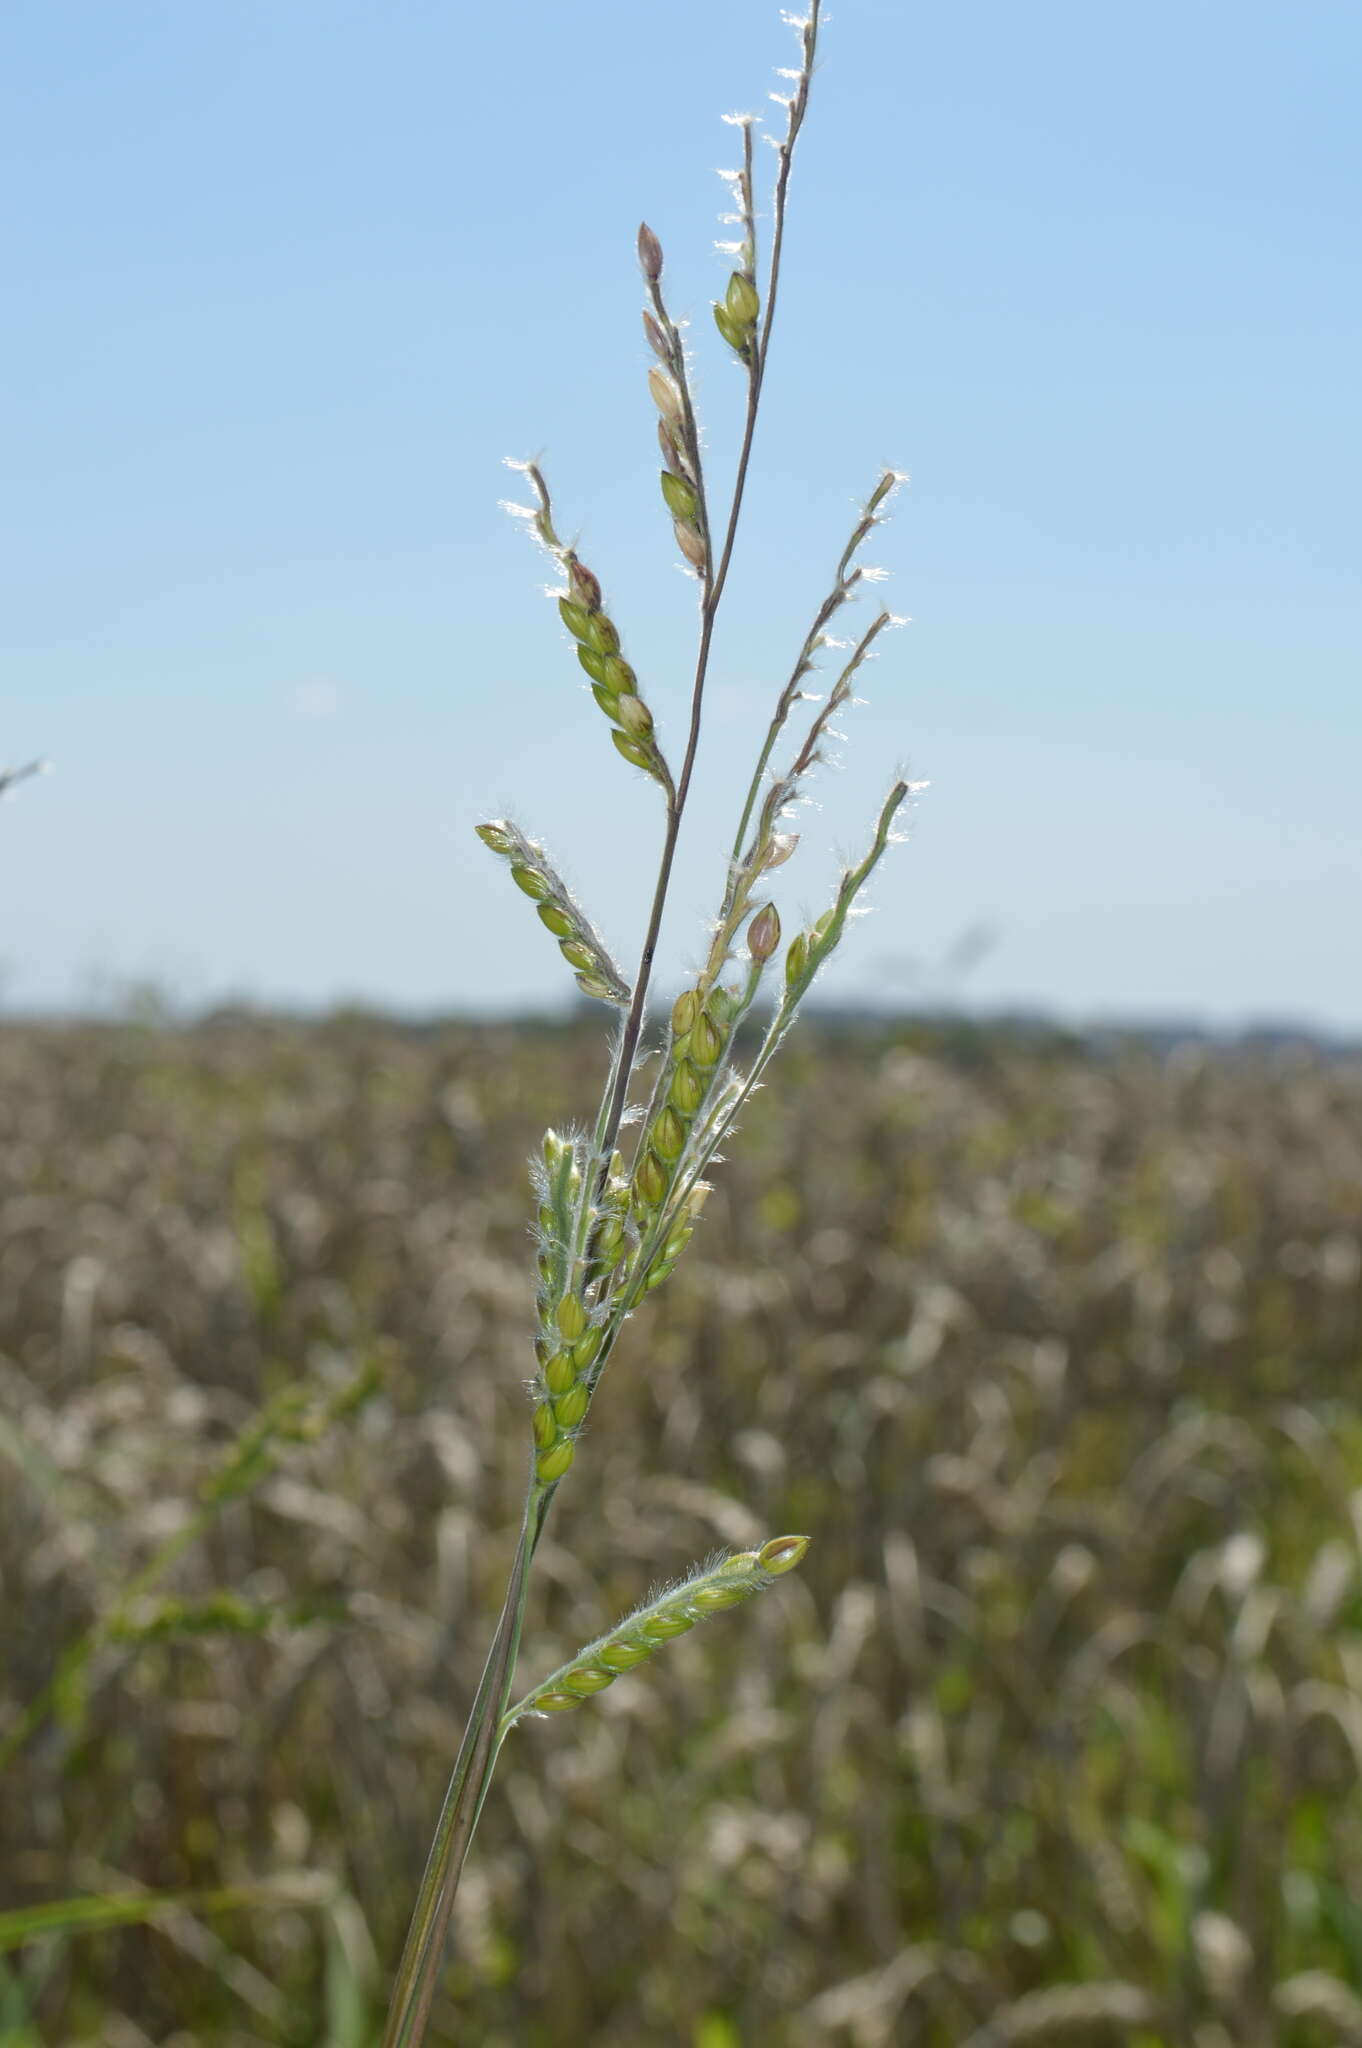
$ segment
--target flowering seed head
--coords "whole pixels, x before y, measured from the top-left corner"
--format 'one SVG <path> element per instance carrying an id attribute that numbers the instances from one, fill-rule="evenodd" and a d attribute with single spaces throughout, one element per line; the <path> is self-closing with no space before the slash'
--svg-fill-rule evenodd
<path id="1" fill-rule="evenodd" d="M 663 252 L 657 237 L 646 223 L 642 223 L 638 229 L 637 246 L 639 262 L 644 275 L 650 283 L 656 283 L 660 278 L 663 266 Z"/>

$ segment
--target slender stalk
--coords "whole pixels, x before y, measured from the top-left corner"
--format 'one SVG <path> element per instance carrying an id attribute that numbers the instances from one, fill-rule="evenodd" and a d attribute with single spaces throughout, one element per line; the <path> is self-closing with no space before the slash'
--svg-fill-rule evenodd
<path id="1" fill-rule="evenodd" d="M 440 1815 L 394 1988 L 381 2048 L 414 2048 L 422 2041 L 443 1961 L 448 1928 L 458 1884 L 499 1747 L 499 1724 L 509 1698 L 524 1612 L 531 1553 L 543 1523 L 538 1514 L 540 1494 L 532 1483 L 505 1601 Z"/>

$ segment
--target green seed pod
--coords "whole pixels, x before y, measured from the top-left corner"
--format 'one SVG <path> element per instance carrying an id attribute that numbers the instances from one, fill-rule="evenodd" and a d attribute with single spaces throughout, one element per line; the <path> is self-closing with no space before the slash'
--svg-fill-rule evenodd
<path id="1" fill-rule="evenodd" d="M 723 1050 L 723 1037 L 707 1013 L 702 1011 L 696 1021 L 690 1037 L 690 1054 L 696 1065 L 702 1068 L 712 1067 L 718 1060 Z"/>
<path id="2" fill-rule="evenodd" d="M 615 715 L 626 731 L 637 738 L 645 738 L 653 731 L 653 717 L 646 704 L 636 695 L 626 694 L 619 697 Z"/>
<path id="3" fill-rule="evenodd" d="M 752 330 L 734 321 L 725 306 L 716 304 L 713 308 L 715 323 L 722 337 L 739 355 L 745 355 L 748 349 Z"/>
<path id="4" fill-rule="evenodd" d="M 693 1027 L 701 1005 L 701 996 L 697 990 L 690 989 L 683 992 L 674 1003 L 671 1020 L 673 1031 L 678 1035 L 689 1033 Z"/>
<path id="5" fill-rule="evenodd" d="M 555 1318 L 559 1331 L 570 1344 L 581 1336 L 587 1326 L 587 1315 L 582 1303 L 575 1295 L 567 1295 L 558 1305 Z"/>
<path id="6" fill-rule="evenodd" d="M 686 1227 L 668 1239 L 663 1251 L 663 1259 L 669 1269 L 674 1265 L 689 1242 L 693 1232 L 690 1227 Z"/>
<path id="7" fill-rule="evenodd" d="M 541 1483 L 550 1484 L 560 1480 L 571 1467 L 575 1456 L 575 1446 L 569 1439 L 562 1439 L 550 1449 L 542 1451 L 536 1460 L 535 1468 L 537 1477 Z"/>
<path id="8" fill-rule="evenodd" d="M 594 684 L 607 688 L 605 663 L 606 657 L 586 645 L 580 645 L 577 650 L 578 659 L 580 664 Z"/>
<path id="9" fill-rule="evenodd" d="M 802 1560 L 808 1549 L 810 1540 L 807 1536 L 795 1535 L 786 1535 L 769 1540 L 758 1554 L 758 1560 L 763 1570 L 772 1575 L 778 1575 L 796 1567 Z"/>
<path id="10" fill-rule="evenodd" d="M 668 470 L 664 470 L 660 476 L 662 495 L 669 510 L 675 518 L 690 522 L 694 521 L 698 508 L 698 498 L 694 487 L 687 479 Z"/>
<path id="11" fill-rule="evenodd" d="M 545 1402 L 535 1409 L 533 1417 L 533 1432 L 536 1445 L 542 1450 L 547 1449 L 555 1443 L 559 1433 L 557 1423 L 551 1406 Z"/>
<path id="12" fill-rule="evenodd" d="M 699 1108 L 704 1098 L 705 1085 L 693 1063 L 687 1058 L 682 1058 L 675 1069 L 669 1091 L 669 1101 L 686 1118 L 692 1117 Z"/>
<path id="13" fill-rule="evenodd" d="M 650 1641 L 658 1643 L 673 1639 L 687 1632 L 696 1625 L 693 1617 L 678 1611 L 667 1613 L 658 1613 L 641 1624 L 640 1632 Z"/>
<path id="14" fill-rule="evenodd" d="M 565 959 L 575 968 L 583 972 L 589 972 L 595 965 L 595 958 L 590 948 L 578 939 L 567 938 L 559 941 L 560 951 Z"/>
<path id="15" fill-rule="evenodd" d="M 565 1393 L 576 1381 L 577 1371 L 572 1352 L 564 1349 L 553 1352 L 544 1367 L 544 1377 L 546 1386 L 550 1394 L 555 1396 Z"/>
<path id="16" fill-rule="evenodd" d="M 536 1361 L 541 1367 L 545 1367 L 554 1353 L 556 1347 L 550 1339 L 542 1336 L 535 1337 L 533 1348 Z"/>
<path id="17" fill-rule="evenodd" d="M 673 1162 L 680 1157 L 686 1143 L 686 1127 L 672 1107 L 664 1107 L 655 1121 L 651 1133 L 651 1143 L 664 1161 Z"/>
<path id="18" fill-rule="evenodd" d="M 595 999 L 618 1003 L 620 999 L 619 991 L 594 974 L 582 973 L 576 976 L 576 985 L 582 993 Z"/>
<path id="19" fill-rule="evenodd" d="M 537 1261 L 537 1269 L 540 1280 L 544 1285 L 548 1286 L 552 1284 L 555 1273 L 555 1263 L 552 1257 L 542 1254 Z"/>
<path id="20" fill-rule="evenodd" d="M 590 1395 L 586 1385 L 579 1382 L 553 1401 L 553 1413 L 560 1427 L 566 1430 L 575 1429 L 585 1417 L 589 1404 Z"/>
<path id="21" fill-rule="evenodd" d="M 736 1012 L 738 1005 L 736 995 L 726 987 L 716 986 L 711 990 L 707 999 L 706 1008 L 711 1019 L 720 1030 L 726 1033 Z"/>
<path id="22" fill-rule="evenodd" d="M 735 272 L 730 278 L 725 296 L 726 309 L 732 321 L 740 328 L 750 328 L 756 320 L 760 310 L 760 298 L 753 281 L 741 272 Z"/>
<path id="23" fill-rule="evenodd" d="M 566 1675 L 562 1681 L 563 1689 L 572 1691 L 584 1697 L 590 1696 L 602 1691 L 614 1682 L 615 1674 L 592 1666 L 582 1666 Z"/>
<path id="24" fill-rule="evenodd" d="M 617 750 L 630 765 L 647 770 L 652 769 L 652 755 L 647 747 L 623 731 L 615 731 L 610 735 Z"/>
<path id="25" fill-rule="evenodd" d="M 573 922 L 561 908 L 549 902 L 539 903 L 537 914 L 540 920 L 554 936 L 563 937 L 571 935 L 574 929 Z"/>
<path id="26" fill-rule="evenodd" d="M 669 1181 L 669 1177 L 663 1164 L 650 1148 L 645 1151 L 635 1171 L 634 1180 L 634 1190 L 639 1203 L 646 1209 L 656 1208 L 665 1197 Z"/>
<path id="27" fill-rule="evenodd" d="M 489 849 L 502 856 L 508 855 L 514 851 L 516 842 L 512 835 L 501 824 L 493 822 L 480 825 L 475 828 L 476 834 Z"/>
<path id="28" fill-rule="evenodd" d="M 586 607 L 567 597 L 561 597 L 558 606 L 562 620 L 574 637 L 580 640 L 585 638 L 588 630 L 590 615 Z"/>
<path id="29" fill-rule="evenodd" d="M 538 871 L 517 862 L 511 866 L 510 872 L 513 880 L 520 889 L 533 900 L 541 901 L 550 894 L 549 884 Z"/>
<path id="30" fill-rule="evenodd" d="M 619 636 L 614 624 L 605 613 L 597 611 L 590 616 L 585 638 L 588 646 L 603 657 L 616 653 L 619 647 Z"/>
<path id="31" fill-rule="evenodd" d="M 794 940 L 788 950 L 786 959 L 785 974 L 787 985 L 792 987 L 802 979 L 806 970 L 808 953 L 808 943 L 806 935 L 801 933 Z"/>
<path id="32" fill-rule="evenodd" d="M 836 914 L 835 909 L 829 909 L 820 915 L 812 927 L 813 937 L 822 938 L 826 936 L 833 923 Z"/>
<path id="33" fill-rule="evenodd" d="M 615 719 L 618 714 L 618 699 L 605 685 L 592 684 L 592 694 L 599 707 L 608 717 Z"/>
<path id="34" fill-rule="evenodd" d="M 764 963 L 771 958 L 778 946 L 781 934 L 780 918 L 774 904 L 768 902 L 753 918 L 748 928 L 747 941 L 750 954 L 755 962 Z"/>
<path id="35" fill-rule="evenodd" d="M 597 1662 L 610 1670 L 621 1673 L 629 1670 L 648 1659 L 651 1653 L 650 1648 L 645 1645 L 622 1643 L 606 1644 L 597 1654 Z"/>
<path id="36" fill-rule="evenodd" d="M 604 669 L 603 682 L 605 687 L 615 695 L 634 691 L 637 681 L 636 673 L 630 664 L 619 655 L 612 655 L 604 658 Z"/>
<path id="37" fill-rule="evenodd" d="M 583 1702 L 582 1696 L 557 1691 L 542 1693 L 533 1700 L 534 1711 L 551 1712 L 566 1711 L 580 1706 Z"/>
<path id="38" fill-rule="evenodd" d="M 603 1324 L 590 1327 L 572 1347 L 571 1360 L 574 1370 L 578 1372 L 587 1370 L 599 1354 L 604 1340 L 605 1332 Z"/>
<path id="39" fill-rule="evenodd" d="M 716 1584 L 697 1589 L 692 1598 L 692 1605 L 705 1613 L 723 1610 L 740 1604 L 748 1595 L 751 1588 L 735 1584 L 727 1586 Z"/>

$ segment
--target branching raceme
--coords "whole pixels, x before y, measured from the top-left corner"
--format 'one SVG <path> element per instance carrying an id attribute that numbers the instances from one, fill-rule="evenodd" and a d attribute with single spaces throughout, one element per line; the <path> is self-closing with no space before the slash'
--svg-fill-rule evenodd
<path id="1" fill-rule="evenodd" d="M 756 1550 L 713 1560 L 661 1592 L 510 1705 L 530 1568 L 554 1496 L 573 1466 L 591 1406 L 624 1325 L 641 1300 L 669 1276 L 698 1223 L 710 1186 L 704 1177 L 830 956 L 887 846 L 910 787 L 900 780 L 888 793 L 865 857 L 844 871 L 830 908 L 786 944 L 769 883 L 799 845 L 788 821 L 881 634 L 894 620 L 881 610 L 848 649 L 828 630 L 874 574 L 857 559 L 901 478 L 886 470 L 865 501 L 775 705 L 738 822 L 705 964 L 674 1002 L 659 1045 L 643 1040 L 653 961 L 696 754 L 716 614 L 728 575 L 746 483 L 777 297 L 791 167 L 818 51 L 820 1 L 797 23 L 801 62 L 790 73 L 774 183 L 765 294 L 760 288 L 751 118 L 741 115 L 742 166 L 726 175 L 739 239 L 721 245 L 734 265 L 713 320 L 747 382 L 746 414 L 725 514 L 716 517 L 709 496 L 684 342 L 663 295 L 663 249 L 645 224 L 637 241 L 646 294 L 643 330 L 656 361 L 647 373 L 663 464 L 659 488 L 678 549 L 699 587 L 699 633 L 686 746 L 674 771 L 597 576 L 557 534 L 548 487 L 537 464 L 519 464 L 534 502 L 514 508 L 562 573 L 557 607 L 619 755 L 655 783 L 664 803 L 663 849 L 640 960 L 629 982 L 539 845 L 506 819 L 477 828 L 556 940 L 582 992 L 624 1012 L 596 1121 L 591 1132 L 547 1132 L 532 1167 L 539 1282 L 529 1477 L 520 1544 L 500 1621 L 438 1825 L 390 2009 L 383 2048 L 412 2048 L 423 2040 L 443 1957 L 455 1890 L 503 1738 L 526 1717 L 574 1709 L 707 1616 L 743 1603 L 801 1561 L 808 1539 L 778 1535 Z M 767 1020 L 744 1071 L 736 1061 L 738 1028 L 760 1007 L 766 982 L 774 984 Z M 821 699 L 804 688 L 826 650 L 841 649 L 841 668 Z M 784 766 L 772 767 L 802 704 L 814 707 Z M 652 1086 L 631 1112 L 643 1063 L 656 1057 Z"/>

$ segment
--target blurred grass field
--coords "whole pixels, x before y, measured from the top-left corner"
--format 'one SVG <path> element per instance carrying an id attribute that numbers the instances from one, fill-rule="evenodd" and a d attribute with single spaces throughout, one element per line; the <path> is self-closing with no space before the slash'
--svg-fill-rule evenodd
<path id="1" fill-rule="evenodd" d="M 924 1023 L 803 1034 L 751 1112 L 676 1279 L 636 1317 L 544 1547 L 527 1638 L 531 1678 L 713 1546 L 796 1529 L 815 1539 L 805 1568 L 747 1611 L 717 1619 L 579 1713 L 515 1733 L 458 1900 L 455 1954 L 431 2038 L 492 2048 L 798 2048 L 1068 2041 L 1147 2048 L 1332 2048 L 1362 2035 L 1362 1055 L 1289 1048 L 1173 1048 Z M 525 1157 L 543 1130 L 595 1100 L 603 1052 L 594 1026 L 455 1027 L 420 1033 L 356 1015 L 308 1025 L 226 1016 L 185 1031 L 137 1023 L 0 1029 L 0 1739 L 60 1679 L 6 1770 L 0 1810 L 0 2040 L 14 2048 L 372 2048 L 432 1822 L 504 1582 L 523 1490 L 532 1291 Z M 203 1492 L 267 1403 L 293 1422 L 210 1513 Z M 28 1908 L 77 1895 L 119 1898 L 129 1926 L 36 1928 Z M 135 1575 L 199 1515 L 202 1530 L 130 1601 Z"/>

